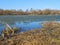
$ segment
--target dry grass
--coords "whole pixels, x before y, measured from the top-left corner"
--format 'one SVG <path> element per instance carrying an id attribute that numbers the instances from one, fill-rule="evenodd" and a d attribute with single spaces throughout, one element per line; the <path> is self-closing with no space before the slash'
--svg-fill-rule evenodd
<path id="1" fill-rule="evenodd" d="M 60 45 L 60 26 L 59 28 L 60 24 L 58 26 L 56 25 L 49 24 L 52 26 L 50 27 L 49 28 L 47 24 L 47 26 L 40 29 L 27 31 L 22 33 L 15 34 L 14 36 L 9 38 L 9 39 L 0 40 L 0 45 Z M 52 27 L 56 27 L 57 28 L 49 29 Z M 56 22 L 56 24 L 57 24 L 57 23 Z"/>

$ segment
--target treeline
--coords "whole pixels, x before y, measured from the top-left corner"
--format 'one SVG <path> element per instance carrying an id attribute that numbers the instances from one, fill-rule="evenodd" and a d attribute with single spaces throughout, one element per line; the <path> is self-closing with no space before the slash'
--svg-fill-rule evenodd
<path id="1" fill-rule="evenodd" d="M 28 9 L 24 11 L 25 10 L 19 9 L 21 10 L 6 10 L 0 9 L 0 15 L 59 15 L 60 14 L 60 10 L 52 10 L 48 9 L 42 10 L 34 10 L 32 9 L 28 10 Z"/>

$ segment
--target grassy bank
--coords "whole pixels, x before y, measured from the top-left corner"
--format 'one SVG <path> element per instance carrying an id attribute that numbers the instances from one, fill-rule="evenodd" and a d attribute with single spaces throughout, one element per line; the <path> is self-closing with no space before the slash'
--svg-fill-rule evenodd
<path id="1" fill-rule="evenodd" d="M 31 8 L 29 11 L 29 9 L 25 10 L 25 11 L 21 9 L 19 10 L 8 10 L 0 9 L 0 15 L 60 15 L 60 10 L 53 10 L 49 9 L 39 10 L 41 9 L 35 10 Z"/>
<path id="2" fill-rule="evenodd" d="M 0 45 L 60 45 L 60 23 L 52 22 L 45 22 L 47 23 L 43 23 L 43 27 L 39 29 L 27 31 L 26 32 L 22 32 L 15 34 L 9 38 L 5 39 L 0 39 Z"/>

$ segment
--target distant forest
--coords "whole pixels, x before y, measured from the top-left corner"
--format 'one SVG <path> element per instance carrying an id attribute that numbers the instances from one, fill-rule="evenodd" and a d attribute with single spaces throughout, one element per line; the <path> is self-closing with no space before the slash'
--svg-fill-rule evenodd
<path id="1" fill-rule="evenodd" d="M 60 15 L 60 10 L 53 10 L 47 9 L 43 10 L 37 9 L 39 10 L 35 10 L 31 8 L 30 10 L 26 9 L 25 11 L 21 9 L 19 10 L 8 10 L 0 9 L 0 15 Z"/>

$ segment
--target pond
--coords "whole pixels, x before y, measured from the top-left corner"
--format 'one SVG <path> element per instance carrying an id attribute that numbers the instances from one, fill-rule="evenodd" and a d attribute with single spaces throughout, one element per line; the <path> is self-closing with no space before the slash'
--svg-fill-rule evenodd
<path id="1" fill-rule="evenodd" d="M 41 23 L 45 21 L 54 21 L 52 20 L 60 21 L 60 15 L 43 15 L 45 16 L 41 15 L 32 15 L 34 16 L 30 15 L 9 15 L 3 16 L 5 15 L 1 16 L 0 17 L 0 33 L 3 29 L 4 30 L 6 24 L 9 24 L 11 27 L 16 26 L 17 28 L 21 28 L 21 31 L 25 31 L 30 30 L 37 29 L 42 27 L 42 24 Z"/>

